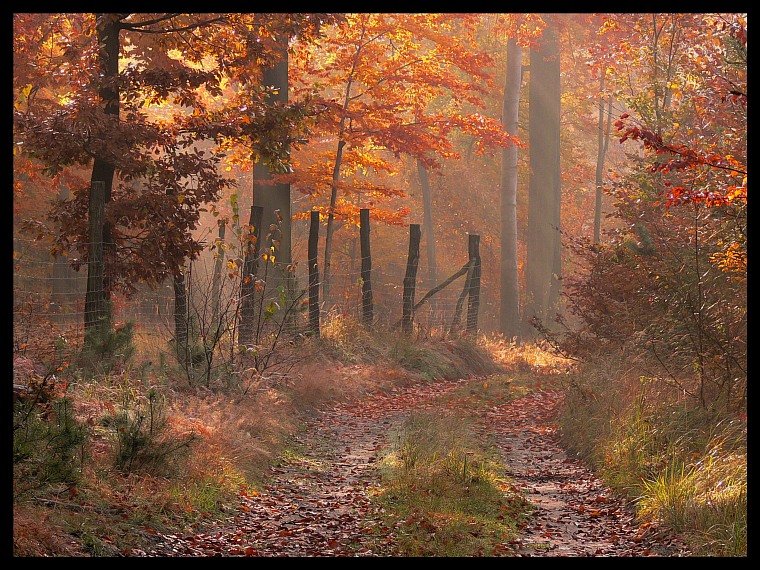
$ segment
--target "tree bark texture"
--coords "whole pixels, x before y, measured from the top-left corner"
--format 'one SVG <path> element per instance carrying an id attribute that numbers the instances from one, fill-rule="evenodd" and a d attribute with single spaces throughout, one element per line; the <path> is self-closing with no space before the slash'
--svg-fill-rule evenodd
<path id="1" fill-rule="evenodd" d="M 263 206 L 251 206 L 249 226 L 253 228 L 245 245 L 245 252 L 241 282 L 240 309 L 240 323 L 238 329 L 238 344 L 248 346 L 253 342 L 255 318 L 255 306 L 254 302 L 255 288 L 258 270 L 258 262 L 260 249 L 259 242 L 262 234 L 261 230 L 263 214 Z"/>
<path id="2" fill-rule="evenodd" d="M 292 275 L 286 268 L 292 262 L 291 241 L 292 226 L 290 184 L 272 183 L 273 173 L 268 166 L 256 160 L 254 164 L 254 176 L 253 205 L 262 207 L 263 213 L 261 225 L 264 231 L 257 234 L 263 238 L 270 233 L 270 228 L 276 227 L 274 238 L 280 243 L 275 252 L 275 265 L 279 270 L 275 272 L 268 271 L 265 295 L 276 295 L 276 288 L 286 282 Z M 280 41 L 281 47 L 280 56 L 275 66 L 263 69 L 262 78 L 264 86 L 276 88 L 276 92 L 269 96 L 269 104 L 287 104 L 289 99 L 289 65 L 286 42 Z M 270 247 L 270 243 L 263 243 L 259 248 Z M 279 212 L 282 221 L 278 220 L 277 212 Z"/>
<path id="3" fill-rule="evenodd" d="M 184 363 L 189 355 L 188 346 L 188 309 L 186 283 L 184 274 L 180 273 L 173 276 L 174 302 L 175 340 L 175 346 L 178 355 Z"/>
<path id="4" fill-rule="evenodd" d="M 417 166 L 423 198 L 424 218 L 423 229 L 425 236 L 428 267 L 428 288 L 434 287 L 437 282 L 436 251 L 436 242 L 434 233 L 434 229 L 432 209 L 432 199 L 428 172 L 419 160 Z"/>
<path id="5" fill-rule="evenodd" d="M 106 116 L 111 117 L 115 125 L 119 124 L 119 93 L 117 85 L 120 42 L 119 37 L 120 27 L 118 14 L 98 13 L 96 17 L 96 33 L 99 47 L 98 60 L 101 72 L 98 90 Z M 102 233 L 101 246 L 103 250 L 103 282 L 95 285 L 100 288 L 98 292 L 90 290 L 89 278 L 87 296 L 92 298 L 99 295 L 107 302 L 110 298 L 111 287 L 108 270 L 105 266 L 109 259 L 115 259 L 111 236 L 112 231 L 109 223 L 102 217 Z M 97 182 L 103 185 L 104 205 L 111 201 L 112 187 L 116 165 L 95 153 L 91 175 L 91 190 Z M 110 320 L 110 303 L 105 303 L 102 308 L 107 314 L 101 315 Z"/>
<path id="6" fill-rule="evenodd" d="M 212 279 L 212 290 L 211 294 L 212 312 L 212 322 L 215 330 L 218 325 L 220 306 L 221 277 L 225 254 L 222 245 L 224 241 L 226 232 L 226 220 L 222 220 L 218 226 L 218 236 L 217 257 L 215 261 Z"/>
<path id="7" fill-rule="evenodd" d="M 91 184 L 89 200 L 89 227 L 88 270 L 87 287 L 85 303 L 85 333 L 90 332 L 108 325 L 107 295 L 104 280 L 104 252 L 103 235 L 105 196 L 104 185 L 102 181 L 96 181 Z"/>
<path id="8" fill-rule="evenodd" d="M 309 298 L 308 302 L 309 312 L 309 329 L 312 334 L 319 336 L 320 330 L 319 289 L 318 250 L 319 238 L 320 212 L 315 210 L 311 212 L 309 237 L 308 238 L 308 252 Z"/>
<path id="9" fill-rule="evenodd" d="M 559 298 L 559 277 L 561 273 L 560 210 L 560 63 L 556 28 L 551 25 L 545 29 L 540 49 L 531 49 L 530 56 L 529 114 L 529 153 L 530 169 L 527 258 L 526 271 L 526 300 L 524 316 L 523 336 L 531 329 L 530 322 L 534 318 L 544 321 Z"/>
<path id="10" fill-rule="evenodd" d="M 599 95 L 598 134 L 598 149 L 596 169 L 596 188 L 594 218 L 593 239 L 593 243 L 598 244 L 601 240 L 601 228 L 603 188 L 603 182 L 604 164 L 609 141 L 609 135 L 611 119 L 611 107 L 612 101 L 610 96 L 606 111 L 607 115 L 606 128 L 604 123 L 605 105 L 602 96 L 604 88 L 604 73 L 602 70 L 600 80 Z"/>
<path id="11" fill-rule="evenodd" d="M 500 301 L 499 328 L 506 338 L 520 340 L 521 327 L 520 316 L 520 287 L 519 283 L 517 205 L 518 171 L 518 147 L 514 145 L 502 150 L 502 179 L 501 212 Z M 502 115 L 505 129 L 508 134 L 514 136 L 518 135 L 520 91 L 522 72 L 522 50 L 515 39 L 509 39 L 507 47 L 507 66 Z"/>

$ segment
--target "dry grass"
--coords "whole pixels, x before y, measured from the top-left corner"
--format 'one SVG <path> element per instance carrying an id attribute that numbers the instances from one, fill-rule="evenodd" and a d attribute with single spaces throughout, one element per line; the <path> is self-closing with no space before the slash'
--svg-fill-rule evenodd
<path id="1" fill-rule="evenodd" d="M 322 338 L 305 340 L 295 348 L 298 357 L 286 375 L 279 373 L 211 387 L 188 386 L 187 377 L 156 351 L 156 344 L 138 336 L 134 358 L 125 366 L 117 366 L 88 379 L 71 367 L 68 371 L 68 395 L 74 400 L 76 420 L 87 426 L 90 434 L 79 482 L 50 488 L 14 501 L 14 554 L 21 556 L 49 555 L 56 556 L 114 555 L 148 541 L 147 528 L 192 532 L 222 516 L 241 490 L 261 485 L 305 417 L 326 403 L 359 398 L 366 392 L 438 379 L 510 373 L 507 383 L 538 371 L 550 378 L 565 365 L 536 347 L 519 347 L 488 338 L 446 338 L 420 334 L 410 339 L 387 331 L 369 331 L 350 319 L 334 317 L 324 325 Z M 131 419 L 146 413 L 150 393 L 159 394 L 165 415 L 160 442 L 190 442 L 162 458 L 162 465 L 153 463 L 129 472 L 114 466 L 116 435 L 109 420 L 124 411 Z"/>
<path id="2" fill-rule="evenodd" d="M 695 555 L 710 556 L 746 556 L 746 416 L 722 410 L 702 407 L 664 379 L 648 375 L 640 359 L 621 353 L 588 362 L 574 374 L 560 419 L 560 429 L 565 445 L 597 468 L 607 484 L 631 498 L 642 521 L 664 524 L 690 538 L 690 545 Z"/>
<path id="3" fill-rule="evenodd" d="M 88 556 L 82 550 L 81 544 L 58 522 L 55 510 L 43 508 L 34 504 L 13 504 L 13 555 L 21 557 L 32 556 L 38 557 L 57 556 L 75 557 Z"/>

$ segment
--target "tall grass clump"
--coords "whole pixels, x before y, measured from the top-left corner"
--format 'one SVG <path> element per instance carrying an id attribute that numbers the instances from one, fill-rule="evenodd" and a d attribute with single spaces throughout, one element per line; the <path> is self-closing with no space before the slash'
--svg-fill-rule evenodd
<path id="1" fill-rule="evenodd" d="M 746 520 L 747 516 L 746 485 L 746 421 L 721 409 L 706 409 L 693 399 L 685 398 L 660 379 L 637 374 L 633 369 L 624 367 L 624 360 L 609 359 L 582 367 L 572 380 L 560 418 L 560 431 L 566 446 L 594 466 L 606 483 L 629 497 L 641 520 L 666 525 L 686 537 L 695 554 L 710 556 L 746 556 Z"/>
<path id="2" fill-rule="evenodd" d="M 517 534 L 515 528 L 525 505 L 522 500 L 504 493 L 507 486 L 500 476 L 501 467 L 477 441 L 464 420 L 453 415 L 421 411 L 411 414 L 396 434 L 393 445 L 381 463 L 383 487 L 377 498 L 387 516 L 386 524 L 396 527 L 398 539 L 393 555 L 408 556 L 473 556 L 492 555 Z"/>
<path id="3" fill-rule="evenodd" d="M 703 452 L 691 454 L 694 460 L 687 464 L 679 462 L 666 468 L 651 478 L 644 480 L 637 506 L 640 518 L 651 521 L 660 521 L 690 537 L 695 554 L 717 556 L 745 556 L 747 551 L 747 466 L 746 441 L 743 441 L 741 423 L 729 422 L 711 436 Z"/>

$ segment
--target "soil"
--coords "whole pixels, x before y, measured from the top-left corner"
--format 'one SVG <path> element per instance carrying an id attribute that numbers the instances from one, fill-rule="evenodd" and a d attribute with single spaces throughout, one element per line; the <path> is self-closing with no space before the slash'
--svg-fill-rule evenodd
<path id="1" fill-rule="evenodd" d="M 384 557 L 394 556 L 394 529 L 384 527 L 369 497 L 379 482 L 375 466 L 380 454 L 390 445 L 389 436 L 412 410 L 435 408 L 437 398 L 467 381 L 461 380 L 395 389 L 392 393 L 374 393 L 355 403 L 341 403 L 322 410 L 294 440 L 300 452 L 272 469 L 270 484 L 258 493 L 242 497 L 236 516 L 215 531 L 188 535 L 156 534 L 150 550 L 133 550 L 129 556 Z M 554 422 L 561 400 L 561 392 L 549 389 L 536 391 L 522 398 L 483 411 L 477 427 L 497 443 L 512 484 L 536 509 L 522 526 L 520 537 L 497 548 L 498 555 L 529 557 L 678 557 L 691 555 L 682 540 L 650 525 L 638 525 L 628 505 L 602 484 L 581 462 L 569 456 L 560 446 Z"/>

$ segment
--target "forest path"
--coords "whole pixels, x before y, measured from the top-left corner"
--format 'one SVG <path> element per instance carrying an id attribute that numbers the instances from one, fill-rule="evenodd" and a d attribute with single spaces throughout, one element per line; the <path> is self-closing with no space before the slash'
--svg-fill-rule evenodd
<path id="1" fill-rule="evenodd" d="M 294 447 L 300 450 L 272 469 L 271 481 L 262 492 L 243 497 L 238 513 L 222 530 L 192 535 L 157 535 L 156 544 L 149 552 L 133 551 L 132 556 L 327 556 L 332 557 L 393 556 L 395 539 L 393 530 L 382 526 L 370 499 L 372 488 L 378 484 L 375 463 L 381 451 L 389 447 L 391 434 L 412 411 L 440 406 L 435 400 L 468 380 L 458 380 L 396 389 L 391 392 L 368 395 L 359 402 L 338 404 L 323 410 L 309 422 L 307 429 L 295 438 Z M 536 507 L 520 536 L 497 551 L 502 555 L 536 557 L 559 556 L 689 556 L 687 548 L 675 538 L 637 525 L 625 505 L 612 495 L 581 463 L 567 456 L 558 443 L 553 422 L 562 397 L 560 391 L 540 390 L 503 405 L 484 409 L 477 427 L 496 441 L 515 489 Z"/>

